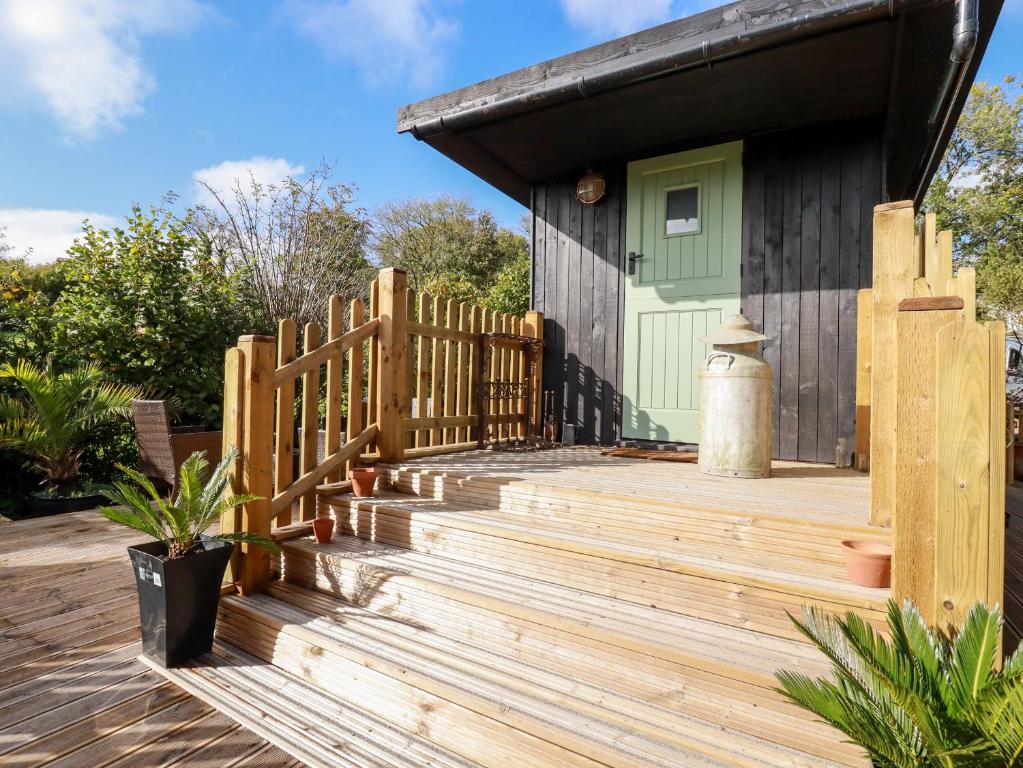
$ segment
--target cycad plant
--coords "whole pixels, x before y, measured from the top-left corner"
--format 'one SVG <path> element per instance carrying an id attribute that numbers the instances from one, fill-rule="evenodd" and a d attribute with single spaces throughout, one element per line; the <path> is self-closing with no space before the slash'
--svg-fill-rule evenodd
<path id="1" fill-rule="evenodd" d="M 60 496 L 68 494 L 76 485 L 83 448 L 96 428 L 114 419 L 129 416 L 132 400 L 142 396 L 142 391 L 136 387 L 108 382 L 100 368 L 92 364 L 84 364 L 62 373 L 55 373 L 51 361 L 40 367 L 22 359 L 15 364 L 0 365 L 0 378 L 15 382 L 19 391 L 17 396 L 0 395 L 0 446 L 13 448 L 27 455 L 44 475 L 43 485 Z"/>
<path id="2" fill-rule="evenodd" d="M 803 621 L 792 619 L 801 632 L 829 658 L 835 679 L 816 679 L 788 671 L 777 672 L 784 696 L 847 734 L 852 742 L 864 748 L 875 766 L 885 768 L 956 767 L 1010 768 L 1023 765 L 1023 653 L 1017 650 L 997 669 L 1001 613 L 997 606 L 992 610 L 979 603 L 973 607 L 957 633 L 929 628 L 909 601 L 901 608 L 892 600 L 888 606 L 889 640 L 851 611 L 843 618 L 829 616 L 815 608 L 804 609 Z"/>
<path id="3" fill-rule="evenodd" d="M 237 457 L 237 449 L 231 448 L 210 476 L 208 463 L 203 452 L 195 452 L 183 462 L 179 472 L 178 497 L 173 501 L 160 495 L 150 480 L 140 473 L 122 465 L 117 465 L 136 485 L 125 482 L 117 482 L 103 492 L 115 506 L 98 508 L 101 514 L 112 521 L 132 528 L 166 544 L 168 560 L 184 557 L 201 545 L 204 533 L 227 511 L 258 498 L 250 495 L 235 495 L 230 489 L 232 467 Z M 279 552 L 279 547 L 275 542 L 257 535 L 241 532 L 229 532 L 212 535 L 205 538 L 233 542 L 245 542 Z"/>

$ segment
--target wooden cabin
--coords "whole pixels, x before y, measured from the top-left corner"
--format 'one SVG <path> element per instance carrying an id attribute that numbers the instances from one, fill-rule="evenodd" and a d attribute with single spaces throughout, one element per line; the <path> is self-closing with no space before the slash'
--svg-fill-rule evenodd
<path id="1" fill-rule="evenodd" d="M 752 0 L 722 6 L 410 105 L 399 111 L 398 130 L 415 136 L 530 209 L 532 216 L 532 306 L 545 314 L 544 389 L 555 391 L 555 413 L 581 443 L 611 444 L 618 440 L 698 443 L 699 365 L 706 353 L 702 339 L 726 316 L 742 310 L 771 340 L 764 352 L 773 369 L 773 451 L 775 458 L 835 462 L 838 445 L 848 458 L 855 441 L 856 292 L 872 284 L 872 210 L 877 203 L 907 199 L 919 204 L 947 144 L 1000 10 L 1001 0 L 981 1 L 972 53 L 959 63 L 951 61 L 958 4 L 914 0 L 781 2 Z M 576 187 L 588 170 L 600 174 L 606 187 L 596 204 L 581 203 Z"/>
<path id="2" fill-rule="evenodd" d="M 863 751 L 780 696 L 774 674 L 781 668 L 825 675 L 828 665 L 789 620 L 805 605 L 852 612 L 881 627 L 889 598 L 914 600 L 930 624 L 956 626 L 975 601 L 1007 605 L 1005 648 L 1015 648 L 1023 622 L 1019 531 L 1006 534 L 1005 329 L 1001 323 L 977 323 L 972 269 L 953 271 L 951 234 L 915 211 L 971 83 L 1000 3 L 981 3 L 972 56 L 948 66 L 956 13 L 951 2 L 814 0 L 794 5 L 756 0 L 720 8 L 412 106 L 399 124 L 526 204 L 533 210 L 533 309 L 518 317 L 410 290 L 401 270 L 382 270 L 367 302 L 330 297 L 327 327 L 300 328 L 285 318 L 274 336 L 245 336 L 226 354 L 224 448 L 239 447 L 235 489 L 250 500 L 221 519 L 222 529 L 275 537 L 282 552 L 241 546 L 228 571 L 213 654 L 163 675 L 307 765 L 396 768 L 723 768 L 867 768 Z M 539 438 L 541 392 L 556 389 L 558 410 L 585 443 L 637 438 L 691 442 L 695 366 L 705 332 L 740 308 L 773 338 L 776 455 L 815 461 L 774 460 L 771 477 L 748 481 L 704 474 L 694 464 L 615 457 L 595 446 L 551 447 Z M 844 539 L 894 545 L 891 589 L 853 584 L 842 560 Z M 356 465 L 375 465 L 381 480 L 372 498 L 353 497 L 348 474 Z M 593 205 L 579 202 L 576 185 L 588 170 L 603 176 L 606 193 Z M 832 465 L 842 437 L 869 461 L 869 473 Z M 309 534 L 317 516 L 334 520 L 334 541 L 319 544 Z M 959 21 L 974 19 L 964 1 Z"/>

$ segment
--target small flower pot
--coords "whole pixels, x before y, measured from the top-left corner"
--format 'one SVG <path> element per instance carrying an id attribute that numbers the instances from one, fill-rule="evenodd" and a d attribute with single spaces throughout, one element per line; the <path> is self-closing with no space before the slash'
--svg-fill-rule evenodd
<path id="1" fill-rule="evenodd" d="M 846 561 L 849 580 L 858 585 L 875 588 L 886 588 L 890 586 L 891 578 L 891 559 L 892 551 L 889 545 L 876 542 L 847 540 L 842 542 L 843 553 Z"/>
<path id="2" fill-rule="evenodd" d="M 317 543 L 322 544 L 330 543 L 335 525 L 333 518 L 327 517 L 318 517 L 312 520 L 312 526 Z"/>
<path id="3" fill-rule="evenodd" d="M 351 477 L 354 495 L 358 497 L 369 497 L 373 495 L 377 476 L 377 472 L 375 468 L 356 468 L 351 471 Z"/>
<path id="4" fill-rule="evenodd" d="M 162 541 L 128 547 L 137 582 L 143 653 L 166 668 L 179 666 L 211 650 L 224 573 L 234 548 L 233 543 L 204 539 L 203 548 L 180 558 L 166 560 L 167 547 Z"/>

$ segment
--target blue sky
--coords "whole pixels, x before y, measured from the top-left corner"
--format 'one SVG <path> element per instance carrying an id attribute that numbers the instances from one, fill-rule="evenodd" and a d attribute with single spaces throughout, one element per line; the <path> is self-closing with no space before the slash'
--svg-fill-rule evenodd
<path id="1" fill-rule="evenodd" d="M 36 261 L 50 259 L 66 248 L 84 214 L 106 226 L 125 214 L 133 200 L 152 205 L 171 189 L 187 204 L 196 200 L 195 174 L 224 186 L 245 167 L 269 181 L 313 167 L 322 159 L 335 165 L 335 179 L 356 185 L 360 204 L 370 210 L 389 200 L 447 192 L 467 196 L 495 213 L 502 224 L 515 225 L 524 210 L 422 143 L 395 133 L 396 111 L 401 105 L 716 4 L 651 0 L 276 0 L 205 2 L 201 0 L 0 0 L 0 223 L 17 249 L 34 248 Z M 1023 0 L 1009 0 L 982 67 L 981 77 L 996 79 L 1007 73 L 1023 74 Z"/>

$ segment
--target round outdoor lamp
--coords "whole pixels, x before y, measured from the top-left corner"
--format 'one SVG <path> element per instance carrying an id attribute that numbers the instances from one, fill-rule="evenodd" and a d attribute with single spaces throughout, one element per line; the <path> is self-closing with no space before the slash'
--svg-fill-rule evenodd
<path id="1" fill-rule="evenodd" d="M 604 176 L 594 171 L 589 170 L 579 179 L 576 189 L 576 196 L 579 201 L 586 205 L 594 205 L 604 197 L 606 189 L 606 182 Z"/>

